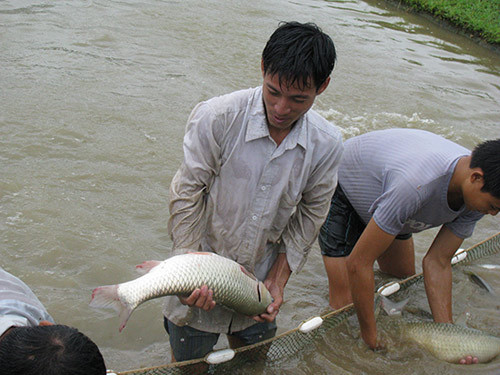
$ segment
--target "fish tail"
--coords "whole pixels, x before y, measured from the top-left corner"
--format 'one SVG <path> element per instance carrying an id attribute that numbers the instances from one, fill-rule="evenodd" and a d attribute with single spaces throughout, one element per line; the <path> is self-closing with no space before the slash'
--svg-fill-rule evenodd
<path id="1" fill-rule="evenodd" d="M 95 288 L 92 293 L 92 297 L 89 306 L 96 308 L 111 308 L 115 310 L 119 315 L 120 323 L 119 331 L 121 332 L 125 326 L 134 308 L 129 304 L 121 300 L 118 294 L 118 285 L 109 285 Z"/>

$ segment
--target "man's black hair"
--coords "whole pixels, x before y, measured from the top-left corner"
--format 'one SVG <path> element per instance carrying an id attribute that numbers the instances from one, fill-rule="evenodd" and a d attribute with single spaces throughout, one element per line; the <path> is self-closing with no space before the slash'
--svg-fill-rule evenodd
<path id="1" fill-rule="evenodd" d="M 278 74 L 280 84 L 285 83 L 289 85 L 297 84 L 299 88 L 304 88 L 309 87 L 312 83 L 318 89 L 328 78 L 333 70 L 336 58 L 336 53 L 334 44 L 330 37 L 321 31 L 319 27 L 313 23 L 285 22 L 280 25 L 271 36 L 266 45 L 263 51 L 262 57 L 264 73 L 272 75 Z"/>
<path id="2" fill-rule="evenodd" d="M 470 168 L 481 168 L 484 175 L 484 183 L 482 191 L 492 194 L 495 197 L 500 199 L 500 139 L 495 140 L 491 140 L 483 142 L 474 148 L 471 156 Z"/>
<path id="3" fill-rule="evenodd" d="M 63 325 L 52 325 L 50 326 L 22 327 L 15 327 L 3 337 L 0 343 L 0 375 L 106 375 L 106 368 L 103 357 L 95 343 L 86 336 L 74 328 Z"/>

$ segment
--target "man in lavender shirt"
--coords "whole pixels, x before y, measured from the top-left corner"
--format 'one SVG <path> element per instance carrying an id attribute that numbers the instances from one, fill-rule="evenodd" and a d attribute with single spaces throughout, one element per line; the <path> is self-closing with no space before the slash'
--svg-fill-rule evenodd
<path id="1" fill-rule="evenodd" d="M 438 135 L 426 131 L 414 129 L 387 129 L 368 133 L 347 140 L 339 172 L 339 182 L 331 203 L 330 211 L 320 232 L 319 241 L 329 282 L 331 308 L 338 308 L 354 302 L 360 324 L 362 337 L 372 349 L 378 346 L 373 301 L 374 280 L 373 265 L 376 260 L 381 270 L 397 277 L 405 277 L 415 274 L 415 263 L 413 242 L 411 235 L 429 228 L 442 226 L 423 259 L 423 269 L 426 291 L 430 307 L 436 322 L 452 322 L 451 271 L 451 259 L 464 240 L 472 234 L 476 222 L 485 214 L 496 215 L 500 209 L 500 140 L 485 142 L 476 147 L 472 153 L 467 149 Z M 469 356 L 460 363 L 474 363 L 478 360 Z"/>

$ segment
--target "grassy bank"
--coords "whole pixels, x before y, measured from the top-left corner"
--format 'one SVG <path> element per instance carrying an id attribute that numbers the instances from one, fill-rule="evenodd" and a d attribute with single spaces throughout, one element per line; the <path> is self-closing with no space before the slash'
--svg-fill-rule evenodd
<path id="1" fill-rule="evenodd" d="M 399 2 L 408 5 L 415 10 L 427 12 L 440 19 L 448 22 L 480 38 L 489 43 L 500 46 L 500 0 L 399 0 Z"/>

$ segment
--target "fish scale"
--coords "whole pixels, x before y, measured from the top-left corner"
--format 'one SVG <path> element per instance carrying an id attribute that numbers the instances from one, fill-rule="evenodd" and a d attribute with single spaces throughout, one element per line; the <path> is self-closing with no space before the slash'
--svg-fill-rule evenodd
<path id="1" fill-rule="evenodd" d="M 213 253 L 188 253 L 181 255 L 175 256 L 157 264 L 145 275 L 136 279 L 121 284 L 98 287 L 93 292 L 91 306 L 101 308 L 111 307 L 119 312 L 121 321 L 120 331 L 122 330 L 133 310 L 142 303 L 148 300 L 168 295 L 188 296 L 196 289 L 206 284 L 213 292 L 213 300 L 241 314 L 251 316 L 260 314 L 266 311 L 267 307 L 272 301 L 272 297 L 264 284 L 251 275 L 238 263 Z"/>

